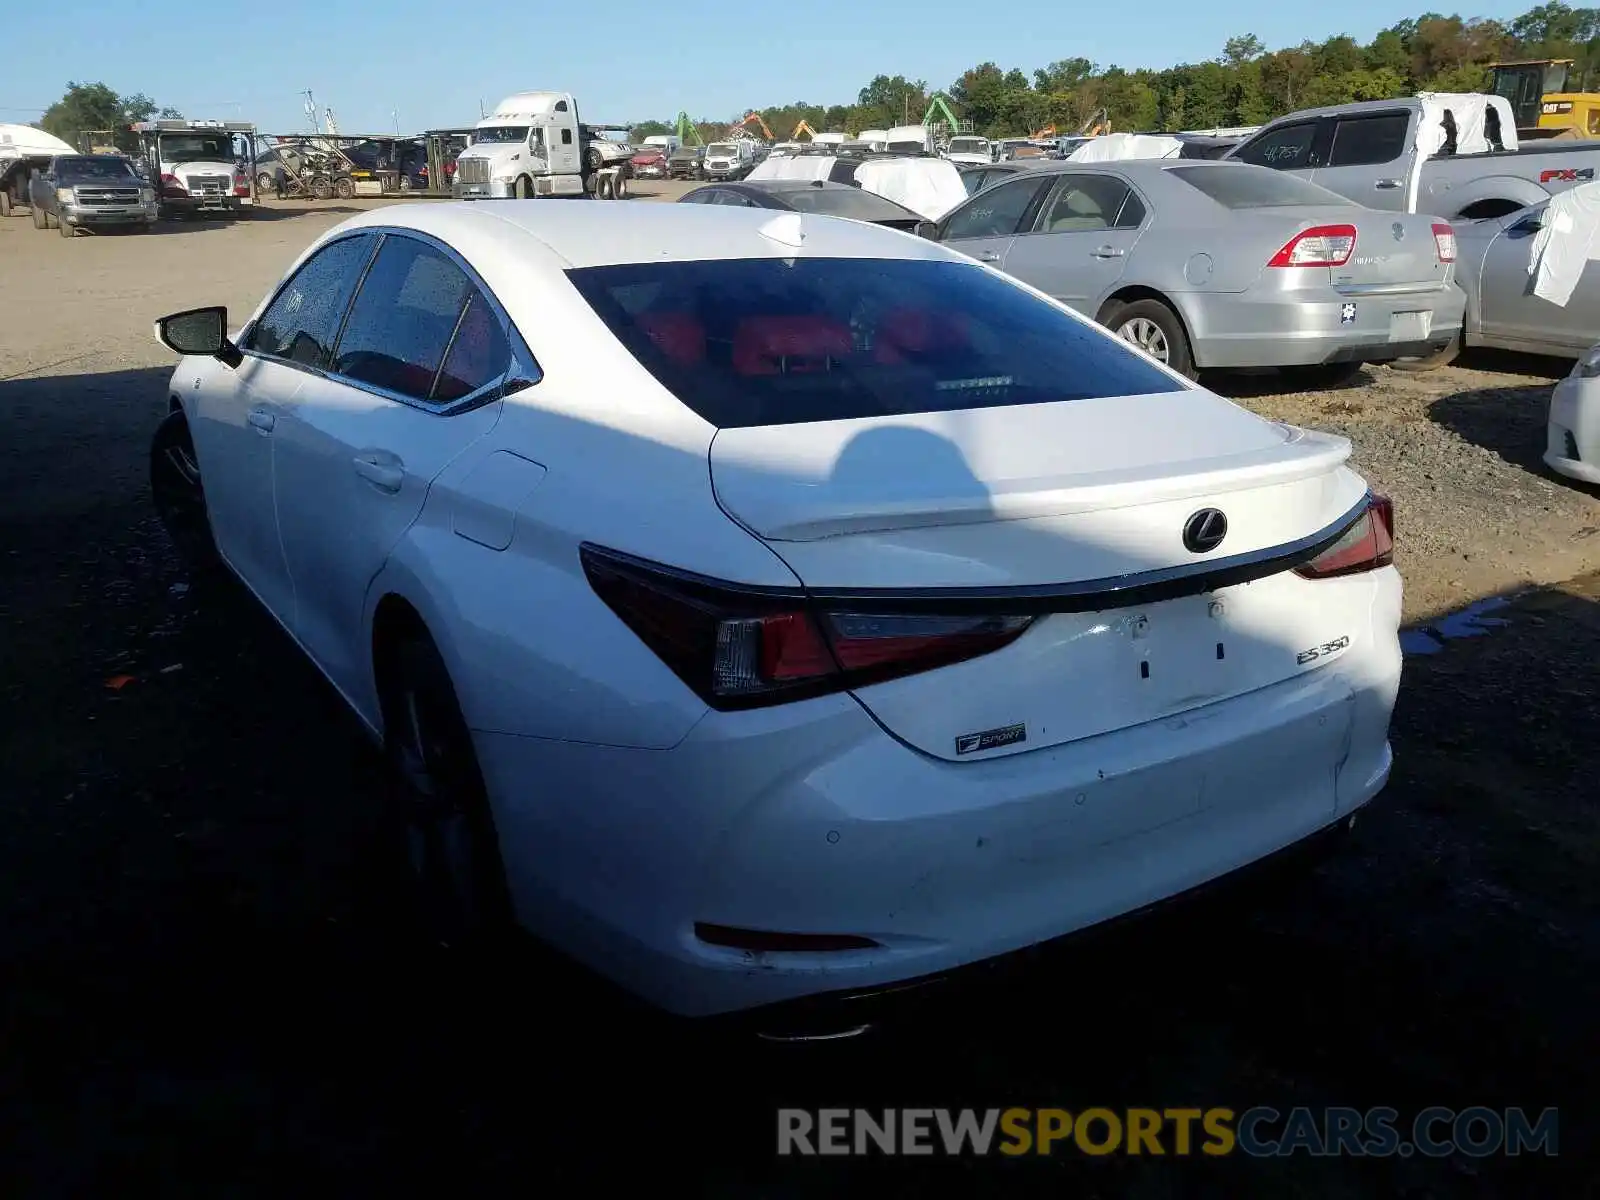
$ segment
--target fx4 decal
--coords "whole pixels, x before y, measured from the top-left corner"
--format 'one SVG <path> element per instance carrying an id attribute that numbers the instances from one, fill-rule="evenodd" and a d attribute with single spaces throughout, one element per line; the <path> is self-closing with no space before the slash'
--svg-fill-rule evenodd
<path id="1" fill-rule="evenodd" d="M 1331 655 L 1348 647 L 1351 639 L 1346 635 L 1316 647 L 1309 648 L 1298 653 L 1296 657 L 1297 665 L 1303 665 Z"/>
<path id="2" fill-rule="evenodd" d="M 1539 179 L 1540 184 L 1552 182 L 1568 182 L 1591 181 L 1595 178 L 1595 168 L 1589 168 L 1576 169 L 1571 168 L 1545 170 L 1540 172 Z"/>

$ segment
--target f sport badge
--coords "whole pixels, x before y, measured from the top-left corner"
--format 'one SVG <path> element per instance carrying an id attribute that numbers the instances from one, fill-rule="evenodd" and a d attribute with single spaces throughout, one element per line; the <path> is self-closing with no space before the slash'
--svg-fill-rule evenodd
<path id="1" fill-rule="evenodd" d="M 1345 302 L 1342 306 L 1340 312 L 1340 321 L 1341 325 L 1349 325 L 1354 323 L 1356 318 L 1356 304 L 1353 302 Z"/>
<path id="2" fill-rule="evenodd" d="M 1026 738 L 1026 724 L 1019 723 L 1010 726 L 959 736 L 955 739 L 956 755 L 965 755 L 1024 742 Z"/>

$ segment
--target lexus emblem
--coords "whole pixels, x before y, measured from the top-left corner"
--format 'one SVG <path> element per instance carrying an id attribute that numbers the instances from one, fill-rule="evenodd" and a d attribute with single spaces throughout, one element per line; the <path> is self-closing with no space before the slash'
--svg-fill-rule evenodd
<path id="1" fill-rule="evenodd" d="M 1405 236 L 1405 230 L 1402 223 L 1396 222 L 1391 227 L 1395 241 L 1403 241 Z"/>
<path id="2" fill-rule="evenodd" d="M 1186 549 L 1197 554 L 1209 553 L 1221 544 L 1227 534 L 1227 518 L 1219 509 L 1207 508 L 1193 513 L 1185 523 L 1182 534 L 1183 543 Z"/>

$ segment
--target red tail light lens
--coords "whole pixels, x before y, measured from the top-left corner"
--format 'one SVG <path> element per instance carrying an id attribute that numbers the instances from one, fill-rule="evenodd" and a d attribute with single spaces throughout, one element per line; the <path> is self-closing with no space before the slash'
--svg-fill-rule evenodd
<path id="1" fill-rule="evenodd" d="M 788 702 L 896 678 L 988 654 L 1014 641 L 1035 621 L 1031 615 L 896 615 L 820 609 L 800 591 L 744 588 L 680 572 L 587 544 L 579 551 L 585 573 L 596 593 L 686 684 L 716 709 L 732 710 Z"/>
<path id="2" fill-rule="evenodd" d="M 1457 255 L 1457 240 L 1453 229 L 1448 223 L 1433 223 L 1432 230 L 1437 250 L 1438 258 L 1441 263 L 1450 263 L 1456 261 Z"/>
<path id="3" fill-rule="evenodd" d="M 1336 267 L 1345 265 L 1351 256 L 1356 242 L 1357 230 L 1353 225 L 1324 225 L 1310 228 L 1299 233 L 1279 250 L 1269 261 L 1268 267 Z"/>
<path id="4" fill-rule="evenodd" d="M 1390 565 L 1393 560 L 1394 515 L 1392 501 L 1386 496 L 1370 494 L 1366 511 L 1337 541 L 1314 560 L 1296 569 L 1298 574 L 1309 579 L 1323 579 L 1365 572 Z"/>

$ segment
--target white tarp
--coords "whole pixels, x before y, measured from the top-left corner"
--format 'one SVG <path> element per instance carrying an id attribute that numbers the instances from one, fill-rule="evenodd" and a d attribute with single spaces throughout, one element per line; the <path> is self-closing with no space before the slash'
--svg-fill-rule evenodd
<path id="1" fill-rule="evenodd" d="M 895 202 L 930 220 L 937 221 L 968 197 L 958 169 L 948 161 L 934 158 L 905 158 L 897 159 L 869 160 L 856 169 L 855 180 L 863 189 Z"/>
<path id="2" fill-rule="evenodd" d="M 1509 151 L 1518 149 L 1515 116 L 1505 97 L 1482 94 L 1422 92 L 1417 97 L 1422 103 L 1422 115 L 1417 134 L 1418 149 L 1424 158 L 1436 155 L 1445 143 L 1444 114 L 1448 110 L 1454 118 L 1457 130 L 1456 155 L 1486 154 L 1493 149 L 1486 135 L 1486 113 L 1492 105 L 1499 115 L 1500 135 L 1504 148 Z"/>
<path id="3" fill-rule="evenodd" d="M 1555 196 L 1548 202 L 1541 228 L 1532 240 L 1527 272 L 1534 277 L 1532 293 L 1557 306 L 1566 306 L 1589 260 L 1600 259 L 1600 181 L 1580 185 Z"/>
<path id="4" fill-rule="evenodd" d="M 1067 157 L 1072 162 L 1102 162 L 1138 159 L 1162 159 L 1179 157 L 1184 144 L 1178 138 L 1165 135 L 1126 133 L 1111 133 L 1095 137 L 1075 148 Z"/>
<path id="5" fill-rule="evenodd" d="M 0 159 L 48 155 L 70 155 L 78 153 L 73 147 L 64 141 L 32 126 L 17 124 L 0 124 Z"/>
<path id="6" fill-rule="evenodd" d="M 833 155 L 769 155 L 764 161 L 756 165 L 746 178 L 753 180 L 800 180 L 804 181 L 827 180 L 831 170 L 838 160 Z"/>

